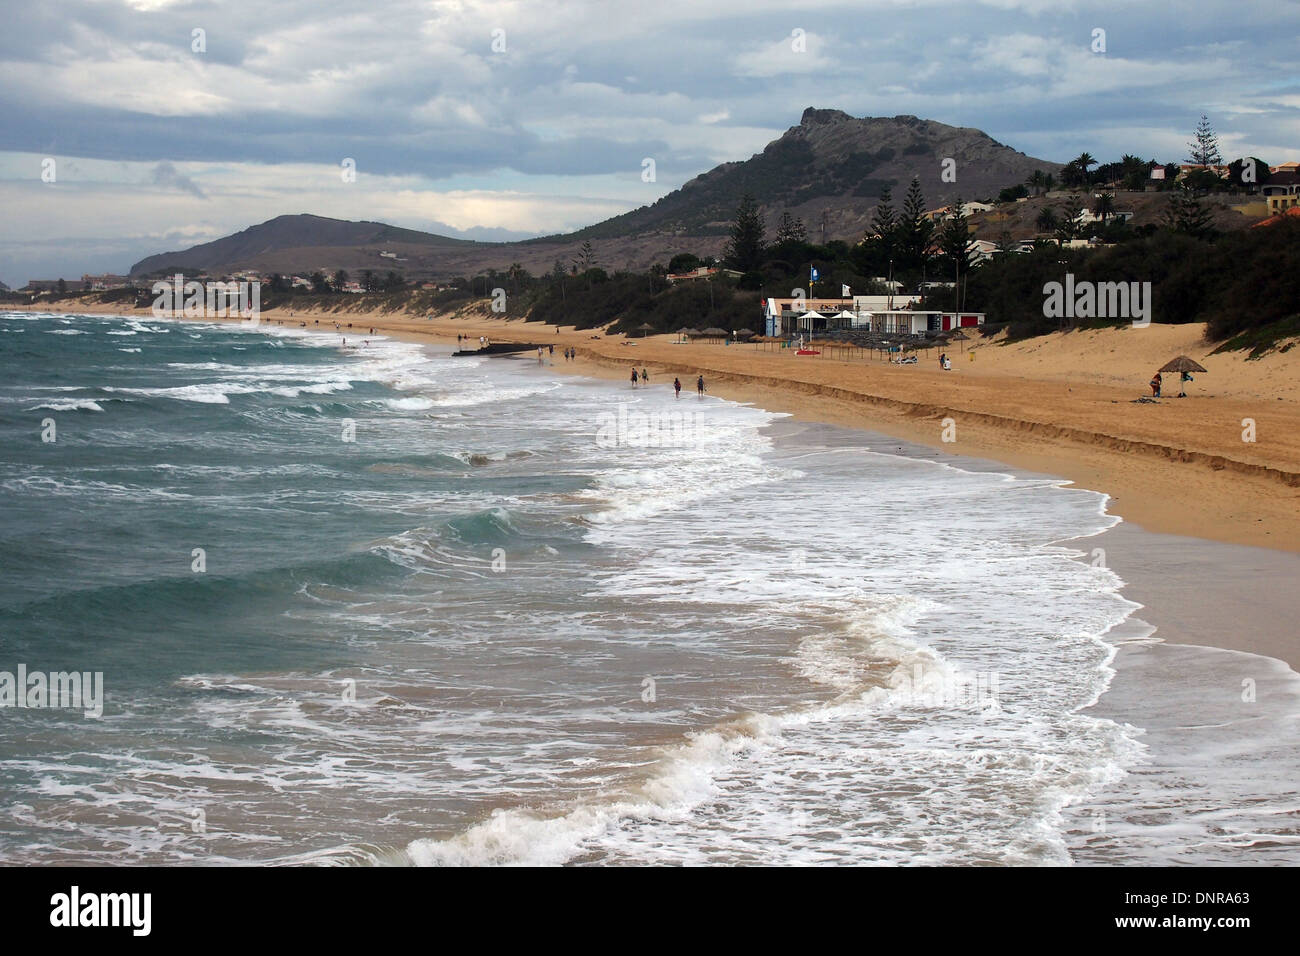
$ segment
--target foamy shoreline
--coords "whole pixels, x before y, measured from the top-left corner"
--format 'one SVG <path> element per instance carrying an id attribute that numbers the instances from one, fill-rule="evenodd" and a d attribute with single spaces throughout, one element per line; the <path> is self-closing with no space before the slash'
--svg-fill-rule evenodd
<path id="1" fill-rule="evenodd" d="M 1059 829 L 1078 863 L 1142 862 L 1161 851 L 1161 826 L 1145 819 L 1165 813 L 1184 814 L 1203 832 L 1226 821 L 1225 843 L 1170 842 L 1172 862 L 1215 862 L 1250 846 L 1252 826 L 1269 835 L 1275 828 L 1262 822 L 1264 807 L 1275 813 L 1290 778 L 1278 775 L 1290 762 L 1273 763 L 1273 738 L 1283 736 L 1292 716 L 1286 710 L 1297 679 L 1282 661 L 1255 656 L 1286 645 L 1286 582 L 1293 579 L 1294 555 L 1149 534 L 1132 525 L 1122 526 L 1054 543 L 1077 553 L 1085 572 L 1089 551 L 1146 599 L 1136 615 L 1164 629 L 1151 643 L 1135 616 L 1101 635 L 1101 641 L 1115 648 L 1109 685 L 1076 713 L 1148 729 L 1146 761 L 1130 764 L 1127 777 L 1115 772 L 1056 804 L 1053 829 Z M 1046 477 L 988 459 L 968 457 L 866 431 L 873 452 L 977 472 L 1004 473 L 1035 480 Z M 558 354 L 544 364 L 527 355 L 514 358 L 517 373 L 569 371 Z M 996 592 L 1011 600 L 1002 626 L 1033 608 L 1014 598 L 1020 593 L 1005 577 Z M 337 345 L 332 329 L 263 323 L 272 334 L 327 333 L 320 345 Z M 1077 633 L 1064 618 L 1042 636 L 1060 639 L 1096 634 L 1098 627 L 1083 624 Z M 1104 500 L 1099 494 L 1065 490 L 1046 493 L 1074 496 L 1095 514 L 1105 516 Z M 1284 840 L 1248 857 L 1253 862 L 1289 862 Z M 830 445 L 862 443 L 861 424 L 857 433 L 831 428 Z M 767 428 L 816 431 L 824 426 L 788 419 Z M 948 640 L 961 633 L 961 621 L 936 621 Z M 1259 684 L 1259 708 L 1242 693 L 1247 681 Z M 1032 619 L 1024 661 L 1038 658 Z M 367 328 L 345 330 L 350 346 L 367 336 Z M 594 388 L 616 403 L 624 386 Z M 1205 648 L 1158 642 L 1181 628 L 1179 639 Z M 1070 657 L 1043 644 L 1044 661 Z M 1220 648 L 1238 638 L 1251 653 Z M 655 372 L 654 387 L 663 390 L 670 377 Z M 849 492 L 857 478 L 848 474 L 840 489 Z M 1214 794 L 1208 811 L 1196 794 Z M 1041 755 L 1050 763 L 1054 750 L 1049 746 Z M 411 348 L 409 357 L 420 366 L 419 352 Z M 409 341 L 426 344 L 430 338 L 410 336 Z"/>
<path id="2" fill-rule="evenodd" d="M 1159 640 L 1256 653 L 1285 662 L 1293 670 L 1300 671 L 1300 639 L 1288 631 L 1288 612 L 1281 606 L 1300 573 L 1300 539 L 1269 541 L 1266 548 L 1219 533 L 1212 538 L 1190 535 L 1186 521 L 1172 528 L 1135 523 L 1131 518 L 1093 540 L 1125 582 L 1124 594 L 1144 607 L 1140 616 L 1156 627 Z M 475 345 L 485 323 L 498 341 L 529 341 L 578 349 L 577 361 L 565 362 L 560 355 L 547 356 L 547 371 L 599 378 L 624 385 L 624 371 L 634 360 L 651 368 L 653 385 L 669 384 L 674 371 L 660 362 L 640 362 L 641 356 L 631 348 L 617 365 L 583 344 L 574 345 L 575 335 L 590 341 L 591 332 L 555 332 L 553 327 L 527 323 L 439 318 L 421 321 L 403 317 L 396 327 L 391 317 L 304 313 L 299 316 L 263 316 L 260 326 L 363 340 L 372 326 L 377 334 L 412 343 L 457 345 L 457 333 L 466 337 L 465 347 Z M 1000 458 L 976 441 L 962 441 L 959 454 L 899 420 L 866 420 L 846 410 L 843 403 L 712 376 L 705 372 L 710 394 L 794 416 L 796 420 L 827 423 L 895 438 L 895 453 L 985 470 L 1070 480 L 1075 475 L 1040 466 L 1059 463 L 1059 459 L 1008 455 Z M 1106 493 L 1106 471 L 1096 471 L 1094 483 L 1076 479 L 1077 485 Z M 157 318 L 147 311 L 119 309 L 85 314 Z M 188 319 L 178 315 L 167 320 L 248 324 L 237 317 Z M 1108 513 L 1123 515 L 1112 495 L 1107 502 Z M 1168 574 L 1168 560 L 1177 560 L 1178 576 Z M 504 360 L 535 361 L 526 354 Z M 692 387 L 693 379 L 683 379 L 684 387 Z"/>

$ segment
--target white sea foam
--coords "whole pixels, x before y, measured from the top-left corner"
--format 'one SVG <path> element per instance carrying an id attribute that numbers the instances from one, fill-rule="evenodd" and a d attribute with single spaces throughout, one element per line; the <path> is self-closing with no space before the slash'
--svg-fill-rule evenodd
<path id="1" fill-rule="evenodd" d="M 81 410 L 99 412 L 105 411 L 98 402 L 88 399 L 71 399 L 63 401 L 55 401 L 34 406 L 31 410 L 46 409 L 56 411 L 74 411 Z"/>

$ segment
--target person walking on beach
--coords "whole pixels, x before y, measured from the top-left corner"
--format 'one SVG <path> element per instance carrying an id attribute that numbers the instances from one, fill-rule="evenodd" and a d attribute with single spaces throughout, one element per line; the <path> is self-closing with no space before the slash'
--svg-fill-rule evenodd
<path id="1" fill-rule="evenodd" d="M 679 378 L 675 377 L 673 383 L 675 394 L 675 398 L 680 399 L 681 384 Z"/>
<path id="2" fill-rule="evenodd" d="M 697 378 L 697 394 L 700 398 L 703 396 L 706 390 L 704 380 L 702 374 Z"/>
<path id="3" fill-rule="evenodd" d="M 631 373 L 631 382 L 634 389 L 637 387 L 638 379 L 638 374 L 637 369 L 633 366 Z"/>
<path id="4" fill-rule="evenodd" d="M 648 370 L 643 367 L 641 373 L 641 377 L 643 384 L 648 384 Z"/>
<path id="5" fill-rule="evenodd" d="M 1156 372 L 1149 384 L 1152 390 L 1153 398 L 1161 398 L 1162 376 L 1160 372 Z"/>

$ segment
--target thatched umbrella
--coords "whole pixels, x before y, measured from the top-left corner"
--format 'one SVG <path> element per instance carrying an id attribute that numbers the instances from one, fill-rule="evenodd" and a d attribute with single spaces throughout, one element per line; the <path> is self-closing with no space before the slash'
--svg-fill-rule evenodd
<path id="1" fill-rule="evenodd" d="M 956 328 L 949 333 L 948 337 L 949 341 L 954 341 L 964 342 L 970 338 L 966 333 L 959 328 Z M 964 352 L 964 345 L 959 346 L 959 351 Z"/>
<path id="2" fill-rule="evenodd" d="M 1180 373 L 1180 390 L 1177 397 L 1186 397 L 1185 382 L 1192 381 L 1191 372 L 1207 373 L 1209 371 L 1192 359 L 1184 355 L 1180 355 L 1166 364 L 1157 371 L 1161 372 Z"/>
<path id="3" fill-rule="evenodd" d="M 704 330 L 700 335 L 707 337 L 720 337 L 724 338 L 729 334 L 726 330 L 716 327 L 711 327 Z"/>
<path id="4" fill-rule="evenodd" d="M 1179 373 L 1186 372 L 1194 372 L 1207 373 L 1208 370 L 1192 359 L 1184 355 L 1180 355 L 1159 369 L 1160 373 L 1169 372 L 1175 372 Z"/>
<path id="5" fill-rule="evenodd" d="M 682 339 L 698 336 L 700 333 L 698 329 L 691 327 L 683 327 L 678 330 L 678 336 Z"/>
<path id="6" fill-rule="evenodd" d="M 636 329 L 643 332 L 643 339 L 646 334 L 657 331 L 656 327 L 648 323 L 643 323 Z"/>
<path id="7" fill-rule="evenodd" d="M 747 329 L 742 329 L 734 332 L 734 337 L 740 339 L 746 339 L 754 337 L 757 334 L 751 330 Z"/>

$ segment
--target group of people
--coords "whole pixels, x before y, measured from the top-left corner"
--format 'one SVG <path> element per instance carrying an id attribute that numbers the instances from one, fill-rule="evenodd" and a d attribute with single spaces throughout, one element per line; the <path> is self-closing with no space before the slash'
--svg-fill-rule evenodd
<path id="1" fill-rule="evenodd" d="M 576 361 L 576 349 L 567 347 L 563 351 L 563 356 L 566 361 Z"/>
<path id="2" fill-rule="evenodd" d="M 634 365 L 631 372 L 631 379 L 632 387 L 636 388 L 639 384 L 649 384 L 648 370 L 643 367 L 639 372 Z M 697 394 L 702 397 L 706 391 L 704 379 L 702 373 L 697 379 Z M 679 398 L 682 387 L 679 377 L 674 377 L 673 384 L 675 398 Z"/>
<path id="3" fill-rule="evenodd" d="M 1162 397 L 1163 377 L 1161 372 L 1157 371 L 1153 376 L 1149 383 L 1152 390 L 1152 397 L 1158 399 Z M 1179 374 L 1180 391 L 1176 397 L 1187 397 L 1185 389 L 1188 382 L 1194 381 L 1192 376 L 1188 371 L 1184 371 Z"/>
<path id="4" fill-rule="evenodd" d="M 945 352 L 940 354 L 939 361 L 940 361 L 941 369 L 946 370 L 951 370 L 951 363 L 949 358 Z"/>

